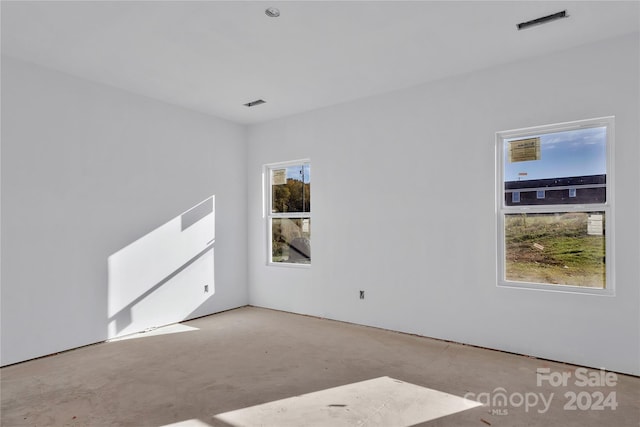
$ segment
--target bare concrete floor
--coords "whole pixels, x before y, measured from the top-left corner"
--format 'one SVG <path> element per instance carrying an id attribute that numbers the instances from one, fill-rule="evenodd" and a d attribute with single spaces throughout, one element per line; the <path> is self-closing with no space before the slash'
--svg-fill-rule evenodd
<path id="1" fill-rule="evenodd" d="M 251 307 L 246 307 L 184 323 L 198 330 L 99 344 L 3 368 L 1 372 L 1 426 L 162 426 L 191 420 L 193 425 L 228 426 L 215 419 L 214 415 L 281 399 L 386 376 L 434 390 L 472 399 L 489 400 L 489 406 L 480 406 L 420 424 L 426 426 L 640 426 L 640 378 L 611 373 L 605 384 L 600 372 L 579 367 L 360 326 Z M 543 379 L 539 387 L 537 370 L 546 368 L 551 380 L 568 376 L 565 386 Z M 499 399 L 501 393 L 507 397 L 506 405 Z M 534 407 L 534 394 L 538 400 Z"/>

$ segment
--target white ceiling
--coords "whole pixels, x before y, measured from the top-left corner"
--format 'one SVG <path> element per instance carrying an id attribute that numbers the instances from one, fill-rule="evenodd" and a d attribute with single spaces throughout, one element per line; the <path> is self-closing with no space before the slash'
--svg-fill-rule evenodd
<path id="1" fill-rule="evenodd" d="M 256 123 L 415 85 L 441 78 L 548 53 L 640 30 L 640 1 L 496 1 L 132 1 L 48 1 L 42 2 L 2 1 L 2 53 L 91 80 L 241 123 Z M 516 30 L 517 23 L 564 10 L 568 12 L 569 18 L 521 31 Z M 263 11 L 270 6 L 279 7 L 282 17 L 269 19 Z M 266 104 L 247 109 L 243 104 L 259 98 L 266 100 Z"/>

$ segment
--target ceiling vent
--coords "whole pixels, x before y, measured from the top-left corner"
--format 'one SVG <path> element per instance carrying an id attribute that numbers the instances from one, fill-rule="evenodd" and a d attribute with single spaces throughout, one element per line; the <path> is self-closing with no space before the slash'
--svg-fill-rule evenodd
<path id="1" fill-rule="evenodd" d="M 251 107 L 263 104 L 267 101 L 265 101 L 261 99 L 257 99 L 259 100 L 252 101 L 245 104 L 244 105 L 244 106 L 249 107 Z"/>
<path id="2" fill-rule="evenodd" d="M 550 22 L 556 20 L 569 17 L 566 10 L 559 12 L 532 20 L 524 22 L 517 24 L 518 30 L 522 30 L 530 27 L 539 25 Z"/>
<path id="3" fill-rule="evenodd" d="M 280 16 L 280 12 L 277 8 L 273 7 L 270 7 L 265 10 L 265 14 L 269 17 L 274 18 L 276 18 Z"/>

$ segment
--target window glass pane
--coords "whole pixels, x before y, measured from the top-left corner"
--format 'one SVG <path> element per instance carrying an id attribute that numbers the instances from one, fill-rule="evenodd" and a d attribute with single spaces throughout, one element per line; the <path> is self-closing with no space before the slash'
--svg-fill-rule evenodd
<path id="1" fill-rule="evenodd" d="M 605 288 L 605 263 L 606 259 L 605 248 L 605 212 L 571 212 L 569 213 L 527 213 L 505 214 L 505 279 L 509 281 L 579 286 L 597 288 Z"/>
<path id="2" fill-rule="evenodd" d="M 311 224 L 311 218 L 272 218 L 271 222 L 272 230 L 272 262 L 278 262 L 301 263 L 309 264 L 311 260 L 310 246 Z"/>
<path id="3" fill-rule="evenodd" d="M 273 169 L 271 171 L 272 205 L 272 213 L 299 212 L 310 212 L 310 164 L 297 165 Z"/>
<path id="4" fill-rule="evenodd" d="M 606 155 L 607 127 L 597 127 L 548 133 L 504 140 L 503 177 L 505 190 L 515 190 L 519 190 L 521 194 L 520 204 L 525 205 L 546 204 L 544 205 L 567 204 L 606 203 Z M 579 190 L 577 197 L 569 197 L 567 191 L 568 186 Z M 505 205 L 509 206 L 514 202 L 505 191 L 504 197 Z M 544 190 L 544 198 L 537 197 Z"/>

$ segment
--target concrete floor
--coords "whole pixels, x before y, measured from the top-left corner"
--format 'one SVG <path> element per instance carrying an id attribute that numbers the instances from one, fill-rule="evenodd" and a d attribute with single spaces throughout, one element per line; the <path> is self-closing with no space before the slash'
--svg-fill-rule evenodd
<path id="1" fill-rule="evenodd" d="M 349 324 L 251 307 L 245 307 L 184 323 L 198 330 L 103 343 L 7 367 L 1 369 L 1 426 L 163 426 L 176 423 L 181 426 L 229 426 L 213 417 L 219 414 L 290 397 L 386 376 L 437 391 L 478 400 L 497 397 L 500 392 L 507 396 L 507 404 L 496 402 L 494 406 L 480 406 L 420 424 L 426 426 L 640 426 L 640 378 L 611 373 L 604 384 L 599 372 L 569 365 Z M 544 379 L 539 387 L 537 369 L 546 369 L 552 380 L 569 375 L 566 385 L 554 386 Z M 381 424 L 369 419 L 353 425 L 380 425 L 391 427 L 388 421 Z M 582 385 L 582 377 L 587 377 L 594 386 Z M 546 408 L 541 399 L 551 403 Z"/>

